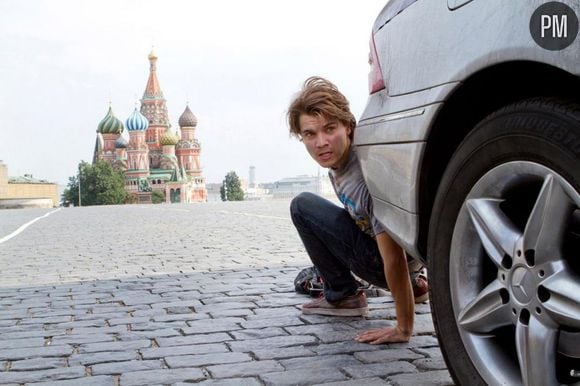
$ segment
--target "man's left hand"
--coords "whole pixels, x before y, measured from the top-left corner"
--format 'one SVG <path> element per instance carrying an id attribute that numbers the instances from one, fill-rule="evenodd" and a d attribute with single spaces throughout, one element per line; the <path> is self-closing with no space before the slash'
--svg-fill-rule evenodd
<path id="1" fill-rule="evenodd" d="M 374 344 L 393 343 L 404 343 L 410 341 L 411 334 L 401 331 L 398 326 L 396 327 L 387 327 L 383 328 L 364 331 L 357 335 L 355 339 L 357 342 Z"/>

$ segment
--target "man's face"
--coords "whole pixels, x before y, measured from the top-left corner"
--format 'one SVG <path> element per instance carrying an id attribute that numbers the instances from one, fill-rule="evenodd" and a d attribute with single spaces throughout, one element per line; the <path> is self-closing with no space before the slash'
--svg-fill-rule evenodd
<path id="1" fill-rule="evenodd" d="M 312 158 L 321 166 L 327 168 L 338 168 L 344 165 L 348 159 L 348 156 L 351 143 L 349 136 L 352 130 L 337 120 L 332 119 L 328 120 L 323 116 L 305 114 L 301 114 L 299 118 L 300 132 L 300 136 Z"/>

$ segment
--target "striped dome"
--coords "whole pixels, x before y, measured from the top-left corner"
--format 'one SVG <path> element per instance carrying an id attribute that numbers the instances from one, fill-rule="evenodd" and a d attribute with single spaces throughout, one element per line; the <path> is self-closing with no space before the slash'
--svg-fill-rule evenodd
<path id="1" fill-rule="evenodd" d="M 147 118 L 142 114 L 135 108 L 134 112 L 131 115 L 126 121 L 126 126 L 129 131 L 143 131 L 147 129 L 149 125 Z"/>
<path id="2" fill-rule="evenodd" d="M 101 121 L 98 125 L 97 132 L 104 134 L 119 134 L 123 132 L 124 128 L 122 123 L 119 119 L 114 116 L 111 106 L 110 106 L 108 111 L 105 117 Z"/>
<path id="3" fill-rule="evenodd" d="M 178 122 L 180 127 L 196 127 L 198 122 L 196 116 L 193 114 L 188 105 L 187 105 L 185 110 L 181 116 L 180 117 Z"/>
<path id="4" fill-rule="evenodd" d="M 163 145 L 169 145 L 173 146 L 176 145 L 179 140 L 179 138 L 176 133 L 172 133 L 172 132 L 168 130 L 161 136 L 160 140 L 160 144 Z"/>

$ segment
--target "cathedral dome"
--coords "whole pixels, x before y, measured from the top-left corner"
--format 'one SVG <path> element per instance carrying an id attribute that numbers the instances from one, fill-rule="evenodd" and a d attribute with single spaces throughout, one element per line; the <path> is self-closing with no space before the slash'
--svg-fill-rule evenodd
<path id="1" fill-rule="evenodd" d="M 190 106 L 186 106 L 186 108 L 182 115 L 180 117 L 178 122 L 180 127 L 196 127 L 198 122 L 196 117 L 192 112 L 189 107 Z"/>
<path id="2" fill-rule="evenodd" d="M 97 132 L 104 134 L 119 134 L 123 132 L 124 128 L 122 122 L 117 118 L 114 115 L 110 106 L 109 109 L 105 117 L 101 121 L 98 125 Z"/>
<path id="3" fill-rule="evenodd" d="M 163 145 L 169 145 L 173 146 L 176 145 L 179 140 L 179 137 L 175 134 L 168 130 L 161 136 L 160 140 L 160 144 Z"/>
<path id="4" fill-rule="evenodd" d="M 126 138 L 122 135 L 116 140 L 115 144 L 115 148 L 120 149 L 126 148 L 128 144 L 128 142 Z"/>
<path id="5" fill-rule="evenodd" d="M 135 108 L 134 112 L 131 115 L 126 121 L 126 126 L 129 131 L 143 131 L 147 129 L 149 124 L 147 118 L 142 114 Z"/>

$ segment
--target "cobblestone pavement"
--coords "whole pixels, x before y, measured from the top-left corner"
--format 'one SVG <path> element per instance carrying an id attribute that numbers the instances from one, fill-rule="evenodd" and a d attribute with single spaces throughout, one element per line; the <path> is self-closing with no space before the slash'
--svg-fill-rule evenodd
<path id="1" fill-rule="evenodd" d="M 0 244 L 0 384 L 69 385 L 149 385 L 198 383 L 204 385 L 452 385 L 435 339 L 428 304 L 418 305 L 415 335 L 409 343 L 375 346 L 355 342 L 353 338 L 358 330 L 391 324 L 394 318 L 393 302 L 389 296 L 370 298 L 370 312 L 367 318 L 339 318 L 301 315 L 300 306 L 310 298 L 294 293 L 292 282 L 299 270 L 310 264 L 289 217 L 287 201 L 74 208 L 55 210 L 0 210 L 0 240 L 34 218 L 51 213 Z"/>

